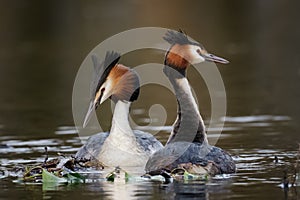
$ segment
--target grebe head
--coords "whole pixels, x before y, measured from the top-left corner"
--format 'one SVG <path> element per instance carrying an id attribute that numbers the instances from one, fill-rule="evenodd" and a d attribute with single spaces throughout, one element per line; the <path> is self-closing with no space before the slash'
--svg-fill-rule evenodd
<path id="1" fill-rule="evenodd" d="M 119 101 L 126 101 L 133 102 L 138 98 L 139 94 L 139 78 L 137 74 L 134 70 L 127 67 L 121 64 L 117 64 L 120 58 L 120 54 L 113 52 L 107 52 L 104 62 L 100 64 L 96 55 L 92 55 L 92 59 L 94 66 L 95 75 L 91 87 L 91 96 L 92 96 L 89 108 L 84 121 L 83 126 L 84 127 L 86 126 L 91 116 L 92 111 L 94 110 L 107 99 L 110 98 L 115 102 Z"/>
<path id="2" fill-rule="evenodd" d="M 185 33 L 184 33 L 180 30 L 179 32 L 175 31 L 168 31 L 164 37 L 163 37 L 171 46 L 165 57 L 165 64 L 171 67 L 176 68 L 180 70 L 184 70 L 191 64 L 195 64 L 200 63 L 205 61 L 214 62 L 225 64 L 229 63 L 228 61 L 220 57 L 214 55 L 207 52 L 203 46 L 199 43 L 190 40 Z"/>

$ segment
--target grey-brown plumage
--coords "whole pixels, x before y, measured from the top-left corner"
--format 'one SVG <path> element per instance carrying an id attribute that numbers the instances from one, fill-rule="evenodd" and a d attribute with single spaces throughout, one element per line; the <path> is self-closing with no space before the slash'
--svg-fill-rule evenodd
<path id="1" fill-rule="evenodd" d="M 90 137 L 89 138 L 84 146 L 81 147 L 77 152 L 75 156 L 75 158 L 79 159 L 88 160 L 95 160 L 99 154 L 103 145 L 104 141 L 106 140 L 109 135 L 109 132 L 105 132 L 101 133 L 98 133 Z M 133 130 L 136 140 L 138 144 L 145 153 L 146 151 L 150 155 L 156 152 L 157 150 L 162 149 L 162 145 L 152 134 L 145 132 L 137 130 Z M 119 155 L 117 156 L 121 156 L 123 155 Z"/>
<path id="2" fill-rule="evenodd" d="M 168 171 L 169 172 L 178 167 L 182 164 L 187 164 L 189 163 L 200 166 L 205 167 L 212 162 L 215 168 L 213 173 L 207 172 L 213 175 L 218 174 L 227 174 L 234 173 L 236 169 L 235 163 L 229 154 L 225 151 L 220 148 L 214 146 L 208 145 L 204 145 L 200 143 L 182 142 L 176 142 L 166 145 L 163 149 L 158 151 L 154 153 L 148 161 L 146 167 L 146 172 L 152 175 L 158 175 L 164 171 Z"/>

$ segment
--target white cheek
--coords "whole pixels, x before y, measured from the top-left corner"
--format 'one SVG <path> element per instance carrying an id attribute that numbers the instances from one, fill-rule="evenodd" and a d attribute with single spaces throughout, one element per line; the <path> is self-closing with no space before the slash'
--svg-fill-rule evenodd
<path id="1" fill-rule="evenodd" d="M 193 59 L 191 64 L 197 64 L 205 61 L 205 59 L 199 55 L 196 55 L 198 56 Z"/>
<path id="2" fill-rule="evenodd" d="M 112 95 L 113 83 L 111 79 L 107 79 L 100 89 L 99 91 L 101 91 L 102 88 L 105 88 L 105 92 L 104 90 L 103 95 L 100 101 L 100 105 L 101 104 L 108 98 Z"/>
<path id="3" fill-rule="evenodd" d="M 200 63 L 205 61 L 205 59 L 197 53 L 197 51 L 193 49 L 191 49 L 190 52 L 190 62 L 191 64 L 195 64 Z"/>

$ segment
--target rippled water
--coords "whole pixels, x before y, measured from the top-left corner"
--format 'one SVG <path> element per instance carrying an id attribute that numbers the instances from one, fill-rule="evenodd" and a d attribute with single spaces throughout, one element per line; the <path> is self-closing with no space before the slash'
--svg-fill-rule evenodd
<path id="1" fill-rule="evenodd" d="M 71 199 L 79 199 L 84 197 L 95 198 L 104 197 L 108 199 L 138 199 L 142 198 L 151 199 L 194 199 L 267 199 L 275 199 L 288 197 L 294 199 L 299 198 L 298 187 L 293 187 L 288 190 L 282 188 L 282 183 L 285 169 L 292 173 L 292 166 L 296 160 L 297 150 L 274 149 L 267 145 L 265 147 L 258 145 L 254 148 L 248 148 L 244 141 L 238 138 L 246 138 L 241 134 L 246 131 L 250 134 L 259 134 L 266 138 L 274 135 L 272 127 L 284 128 L 289 126 L 290 118 L 286 116 L 273 116 L 265 115 L 263 116 L 251 116 L 231 117 L 221 118 L 220 122 L 225 121 L 224 133 L 220 139 L 220 143 L 222 147 L 232 154 L 237 164 L 238 173 L 228 176 L 217 176 L 206 182 L 196 181 L 187 181 L 183 182 L 177 181 L 167 184 L 161 182 L 157 182 L 135 179 L 128 182 L 114 183 L 102 180 L 94 177 L 104 177 L 103 171 L 92 172 L 94 178 L 84 184 L 50 186 L 23 184 L 14 183 L 12 182 L 23 175 L 20 170 L 21 167 L 43 162 L 45 158 L 44 151 L 44 147 L 47 145 L 50 159 L 56 157 L 58 152 L 67 155 L 73 155 L 81 145 L 81 142 L 74 127 L 59 127 L 55 132 L 55 137 L 46 139 L 41 138 L 23 139 L 16 137 L 4 136 L 0 137 L 0 163 L 1 169 L 0 180 L 1 184 L 0 197 L 4 198 L 7 197 L 12 198 L 17 197 L 30 199 L 30 195 L 39 196 L 45 198 L 62 198 L 66 196 Z M 165 141 L 168 135 L 161 131 L 160 136 Z M 209 141 L 214 137 L 212 129 L 212 135 L 209 134 Z M 235 142 L 239 142 L 241 147 L 237 148 Z M 156 129 L 159 127 L 148 127 L 148 129 Z M 280 135 L 284 134 L 282 131 L 275 134 Z M 12 186 L 17 193 L 10 190 Z M 274 162 L 277 155 L 278 162 Z M 259 133 L 255 131 L 259 127 Z"/>

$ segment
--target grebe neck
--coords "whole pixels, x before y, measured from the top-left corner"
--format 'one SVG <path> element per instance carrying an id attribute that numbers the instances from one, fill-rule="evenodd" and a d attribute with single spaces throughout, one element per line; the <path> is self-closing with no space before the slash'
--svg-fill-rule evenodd
<path id="1" fill-rule="evenodd" d="M 121 137 L 123 136 L 128 137 L 131 139 L 135 139 L 132 128 L 131 127 L 129 123 L 129 119 L 128 119 L 131 102 L 123 101 L 118 100 L 116 104 L 114 110 L 112 122 L 112 124 L 109 137 L 117 137 L 115 138 Z"/>
<path id="2" fill-rule="evenodd" d="M 192 94 L 191 88 L 187 79 L 184 73 L 173 68 L 166 65 L 164 71 L 166 75 L 169 79 L 175 91 L 176 96 L 178 105 L 177 118 L 173 126 L 172 132 L 168 140 L 167 144 L 172 142 L 179 141 L 195 142 L 199 143 L 208 144 L 207 137 L 205 131 L 205 126 L 197 105 L 195 100 Z"/>

